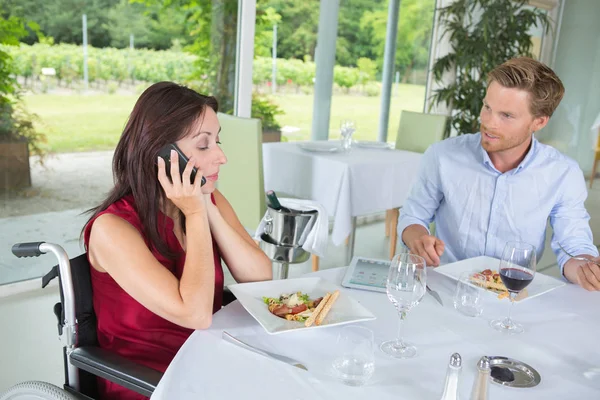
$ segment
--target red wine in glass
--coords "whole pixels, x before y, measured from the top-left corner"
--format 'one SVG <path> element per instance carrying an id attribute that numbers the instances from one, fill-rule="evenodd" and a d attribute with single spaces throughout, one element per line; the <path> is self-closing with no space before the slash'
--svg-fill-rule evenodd
<path id="1" fill-rule="evenodd" d="M 500 270 L 500 275 L 501 279 L 508 291 L 518 293 L 530 284 L 533 279 L 533 274 L 526 270 L 515 268 L 505 268 Z"/>

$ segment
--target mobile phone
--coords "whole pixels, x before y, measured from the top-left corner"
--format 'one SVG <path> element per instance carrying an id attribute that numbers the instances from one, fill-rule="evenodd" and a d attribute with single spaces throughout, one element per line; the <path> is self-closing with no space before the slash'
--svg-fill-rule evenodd
<path id="1" fill-rule="evenodd" d="M 166 174 L 172 182 L 170 173 L 171 169 L 171 150 L 175 150 L 177 152 L 179 159 L 179 163 L 180 177 L 182 178 L 185 169 L 189 160 L 176 144 L 172 143 L 163 147 L 159 152 L 159 156 L 164 159 L 165 163 Z M 197 168 L 194 166 L 190 175 L 190 183 L 193 184 L 197 173 Z M 201 176 L 201 186 L 203 186 L 206 182 L 205 176 Z"/>

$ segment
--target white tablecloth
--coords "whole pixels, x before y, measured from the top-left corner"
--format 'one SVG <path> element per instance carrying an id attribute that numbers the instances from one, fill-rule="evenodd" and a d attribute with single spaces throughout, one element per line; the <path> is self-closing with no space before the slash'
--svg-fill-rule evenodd
<path id="1" fill-rule="evenodd" d="M 263 143 L 263 158 L 265 190 L 279 191 L 296 197 L 314 200 L 322 204 L 327 210 L 328 214 L 334 216 L 332 240 L 335 245 L 340 245 L 352 231 L 352 217 L 386 210 L 402 206 L 408 195 L 413 181 L 417 175 L 421 154 L 412 152 L 384 149 L 370 149 L 353 147 L 350 153 L 321 153 L 309 152 L 298 147 L 297 142 Z"/>
<path id="2" fill-rule="evenodd" d="M 408 314 L 404 338 L 418 346 L 418 355 L 413 359 L 395 360 L 376 349 L 375 372 L 370 382 L 364 387 L 347 387 L 329 376 L 330 363 L 335 353 L 335 341 L 341 327 L 270 335 L 236 301 L 215 314 L 212 327 L 206 331 L 195 331 L 178 353 L 152 396 L 152 400 L 221 399 L 324 399 L 398 399 L 439 400 L 442 391 L 447 366 L 451 353 L 458 352 L 463 358 L 463 368 L 460 383 L 460 397 L 468 400 L 476 372 L 476 364 L 482 355 L 501 355 L 521 360 L 536 369 L 541 374 L 541 382 L 537 387 L 525 389 L 507 388 L 491 383 L 490 399 L 600 399 L 600 373 L 588 378 L 593 368 L 600 368 L 600 346 L 598 340 L 600 329 L 600 294 L 588 292 L 571 284 L 514 306 L 513 318 L 525 325 L 525 334 L 510 336 L 493 330 L 489 325 L 489 320 L 506 315 L 509 303 L 491 299 L 486 301 L 483 316 L 478 318 L 464 317 L 453 309 L 451 297 L 455 282 L 435 272 L 429 272 L 428 280 L 433 289 L 439 292 L 444 302 L 443 308 L 429 295 Z M 377 316 L 376 320 L 362 324 L 374 330 L 377 344 L 396 336 L 398 316 L 384 294 L 344 289 Z M 298 360 L 308 367 L 309 372 L 258 355 L 223 341 L 221 337 L 223 329 L 251 344 Z M 337 283 L 341 282 L 344 268 L 316 272 L 320 276 Z"/>

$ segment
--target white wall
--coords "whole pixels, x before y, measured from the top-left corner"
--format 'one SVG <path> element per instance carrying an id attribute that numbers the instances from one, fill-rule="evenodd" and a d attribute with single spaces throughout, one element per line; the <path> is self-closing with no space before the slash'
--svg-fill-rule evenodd
<path id="1" fill-rule="evenodd" d="M 540 132 L 538 139 L 552 145 L 576 160 L 587 175 L 591 171 L 594 155 L 594 149 L 598 132 L 590 129 L 600 112 L 600 0 L 570 0 L 565 3 L 556 53 L 554 69 L 562 81 L 566 90 L 563 100 L 545 129 Z"/>
<path id="2" fill-rule="evenodd" d="M 64 379 L 62 356 L 62 345 L 58 338 L 57 321 L 52 311 L 55 303 L 59 301 L 58 288 L 54 286 L 0 299 L 0 392 L 18 383 L 29 380 L 36 380 L 45 381 L 62 387 Z"/>

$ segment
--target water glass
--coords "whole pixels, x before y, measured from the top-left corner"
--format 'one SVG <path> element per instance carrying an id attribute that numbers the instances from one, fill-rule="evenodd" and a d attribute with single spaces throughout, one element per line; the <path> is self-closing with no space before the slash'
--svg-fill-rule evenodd
<path id="1" fill-rule="evenodd" d="M 476 282 L 485 282 L 486 280 L 485 276 L 479 273 L 473 272 L 463 272 L 459 277 L 456 288 L 454 298 L 454 306 L 457 311 L 466 316 L 473 317 L 479 316 L 483 311 L 483 304 L 484 288 L 476 284 Z"/>
<path id="2" fill-rule="evenodd" d="M 374 357 L 374 334 L 370 329 L 359 326 L 347 326 L 343 328 L 338 337 L 335 359 L 332 364 L 335 376 L 344 383 L 351 386 L 361 386 L 368 382 L 375 370 Z"/>

